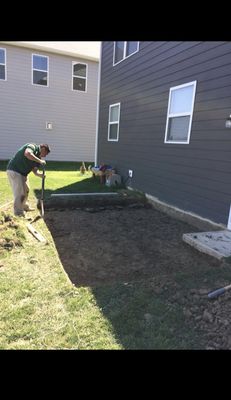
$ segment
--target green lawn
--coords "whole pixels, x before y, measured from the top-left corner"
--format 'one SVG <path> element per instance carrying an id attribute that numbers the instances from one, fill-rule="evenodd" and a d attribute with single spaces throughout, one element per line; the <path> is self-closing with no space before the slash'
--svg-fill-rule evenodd
<path id="1" fill-rule="evenodd" d="M 123 349 L 121 345 L 116 339 L 113 333 L 113 328 L 98 306 L 91 289 L 87 287 L 76 288 L 69 280 L 62 266 L 49 230 L 43 220 L 37 222 L 36 227 L 48 240 L 48 245 L 43 245 L 28 233 L 25 220 L 12 216 L 12 203 L 4 212 L 0 210 L 0 345 L 0 349 Z M 66 163 L 48 162 L 46 168 L 46 179 L 45 184 L 46 196 L 53 192 L 84 191 L 91 191 L 108 190 L 108 188 L 100 184 L 98 179 L 93 180 L 90 172 L 83 175 L 79 174 L 79 163 Z M 6 173 L 6 162 L 1 161 L 0 166 L 0 207 L 13 199 Z M 30 173 L 30 180 L 31 191 L 30 198 L 32 204 L 37 200 L 34 196 L 41 188 L 41 179 Z M 30 215 L 35 216 L 37 211 Z"/>
<path id="2" fill-rule="evenodd" d="M 0 206 L 12 200 L 12 194 L 11 190 L 6 174 L 6 168 L 7 162 L 5 161 L 0 161 Z"/>

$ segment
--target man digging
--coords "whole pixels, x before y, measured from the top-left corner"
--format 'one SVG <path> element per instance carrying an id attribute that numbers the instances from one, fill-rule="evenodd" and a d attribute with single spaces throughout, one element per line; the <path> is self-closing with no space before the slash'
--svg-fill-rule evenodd
<path id="1" fill-rule="evenodd" d="M 31 143 L 27 143 L 20 148 L 14 156 L 9 162 L 7 166 L 7 175 L 13 192 L 14 200 L 14 214 L 17 216 L 25 216 L 25 211 L 33 211 L 34 209 L 30 207 L 28 203 L 29 187 L 29 183 L 28 174 L 32 171 L 37 176 L 42 178 L 44 174 L 37 171 L 40 165 L 45 166 L 47 161 L 40 159 L 46 157 L 50 153 L 50 149 L 48 144 L 42 144 L 38 145 Z"/>

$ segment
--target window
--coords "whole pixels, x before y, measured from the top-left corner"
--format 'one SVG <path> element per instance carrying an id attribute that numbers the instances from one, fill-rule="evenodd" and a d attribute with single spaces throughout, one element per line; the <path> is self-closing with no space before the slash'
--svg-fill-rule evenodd
<path id="1" fill-rule="evenodd" d="M 79 63 L 74 63 L 73 61 L 73 90 L 81 91 L 86 92 L 87 90 L 87 64 Z"/>
<path id="2" fill-rule="evenodd" d="M 108 135 L 108 141 L 118 141 L 119 133 L 119 128 L 120 110 L 120 103 L 118 103 L 109 106 L 109 116 Z"/>
<path id="3" fill-rule="evenodd" d="M 191 126 L 195 95 L 196 87 L 196 81 L 174 87 L 170 89 L 167 117 L 165 137 L 165 143 L 173 143 L 188 144 L 190 139 Z"/>
<path id="4" fill-rule="evenodd" d="M 137 52 L 139 49 L 139 42 L 131 41 L 116 41 L 118 42 L 114 42 L 114 58 L 113 65 L 114 65 L 120 62 L 126 58 Z"/>
<path id="5" fill-rule="evenodd" d="M 48 86 L 48 57 L 34 54 L 32 54 L 32 84 L 35 85 Z"/>
<path id="6" fill-rule="evenodd" d="M 2 48 L 0 48 L 0 80 L 6 80 L 6 50 Z"/>

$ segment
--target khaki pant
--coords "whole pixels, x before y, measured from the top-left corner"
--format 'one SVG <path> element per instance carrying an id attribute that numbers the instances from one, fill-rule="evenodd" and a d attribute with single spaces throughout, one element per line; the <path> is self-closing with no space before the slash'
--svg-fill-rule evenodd
<path id="1" fill-rule="evenodd" d="M 25 210 L 28 208 L 28 201 L 27 203 L 29 192 L 29 182 L 28 177 L 22 175 L 16 172 L 11 170 L 7 170 L 7 175 L 13 192 L 14 200 L 14 214 L 17 215 L 23 215 Z"/>

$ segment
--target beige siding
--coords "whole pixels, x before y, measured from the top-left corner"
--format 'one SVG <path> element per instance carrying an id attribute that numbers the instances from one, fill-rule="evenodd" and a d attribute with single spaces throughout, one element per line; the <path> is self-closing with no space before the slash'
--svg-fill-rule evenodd
<path id="1" fill-rule="evenodd" d="M 93 161 L 95 154 L 96 118 L 97 98 L 98 70 L 98 62 L 44 52 L 33 51 L 34 53 L 49 56 L 49 87 L 35 86 L 31 84 L 31 62 L 33 50 L 11 46 L 7 46 L 0 42 L 0 47 L 6 48 L 7 72 L 7 81 L 0 81 L 0 159 L 9 159 L 21 145 L 27 142 L 49 143 L 52 151 L 48 156 L 50 160 L 75 161 Z M 72 91 L 72 62 L 85 62 L 88 66 L 87 93 Z M 54 123 L 51 131 L 45 129 L 46 121 Z"/>

